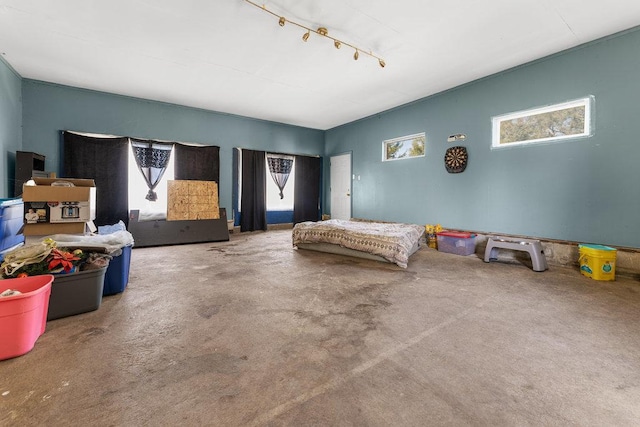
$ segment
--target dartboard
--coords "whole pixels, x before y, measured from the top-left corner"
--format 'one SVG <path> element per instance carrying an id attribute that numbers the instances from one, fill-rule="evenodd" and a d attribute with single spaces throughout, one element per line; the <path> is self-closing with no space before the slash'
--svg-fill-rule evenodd
<path id="1" fill-rule="evenodd" d="M 468 154 L 466 148 L 461 146 L 456 146 L 450 148 L 446 150 L 444 158 L 446 171 L 450 173 L 460 173 L 464 171 L 466 167 L 468 159 Z"/>

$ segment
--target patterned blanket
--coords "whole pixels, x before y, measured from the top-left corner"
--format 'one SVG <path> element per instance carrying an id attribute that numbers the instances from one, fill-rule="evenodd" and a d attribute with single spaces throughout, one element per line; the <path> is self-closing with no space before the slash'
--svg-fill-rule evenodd
<path id="1" fill-rule="evenodd" d="M 333 219 L 319 222 L 303 222 L 295 225 L 292 234 L 293 246 L 297 247 L 298 243 L 328 243 L 380 256 L 389 261 L 403 268 L 407 267 L 408 259 L 415 247 L 420 243 L 420 239 L 424 232 L 424 226 L 410 224 L 351 221 Z"/>

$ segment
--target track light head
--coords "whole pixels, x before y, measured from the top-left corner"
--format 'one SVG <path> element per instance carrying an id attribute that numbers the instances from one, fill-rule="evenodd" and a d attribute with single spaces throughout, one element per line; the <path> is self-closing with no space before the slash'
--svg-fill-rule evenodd
<path id="1" fill-rule="evenodd" d="M 334 45 L 336 49 L 340 49 L 341 45 L 341 42 L 337 40 L 335 40 L 334 43 Z"/>
<path id="2" fill-rule="evenodd" d="M 285 17 L 280 17 L 279 20 L 279 24 L 282 28 L 284 26 L 286 21 Z"/>
<path id="3" fill-rule="evenodd" d="M 354 60 L 358 60 L 359 56 L 359 52 L 356 48 L 354 55 L 353 56 Z"/>
<path id="4" fill-rule="evenodd" d="M 384 60 L 380 59 L 379 60 L 379 64 L 383 69 L 386 65 L 386 64 Z"/>
<path id="5" fill-rule="evenodd" d="M 303 34 L 302 39 L 305 42 L 307 42 L 310 36 L 310 31 L 307 31 L 307 32 Z"/>

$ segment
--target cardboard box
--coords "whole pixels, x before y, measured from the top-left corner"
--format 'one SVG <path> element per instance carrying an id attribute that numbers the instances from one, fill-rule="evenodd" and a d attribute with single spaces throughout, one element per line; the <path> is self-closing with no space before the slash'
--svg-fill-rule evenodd
<path id="1" fill-rule="evenodd" d="M 25 224 L 23 231 L 24 236 L 45 236 L 55 234 L 79 234 L 83 235 L 87 226 L 87 223 L 81 222 L 72 222 L 68 223 L 49 223 Z"/>
<path id="2" fill-rule="evenodd" d="M 91 215 L 91 206 L 89 201 L 62 202 L 56 201 L 49 201 L 47 202 L 24 202 L 24 216 L 26 224 L 47 223 L 87 222 L 92 220 Z"/>
<path id="3" fill-rule="evenodd" d="M 49 223 L 83 223 L 95 219 L 95 208 L 96 192 L 94 180 L 90 179 L 50 178 L 40 178 L 34 177 L 35 186 L 24 186 L 22 197 L 24 204 L 25 224 L 30 225 L 37 225 Z M 51 183 L 66 182 L 73 184 L 73 186 L 55 186 Z"/>

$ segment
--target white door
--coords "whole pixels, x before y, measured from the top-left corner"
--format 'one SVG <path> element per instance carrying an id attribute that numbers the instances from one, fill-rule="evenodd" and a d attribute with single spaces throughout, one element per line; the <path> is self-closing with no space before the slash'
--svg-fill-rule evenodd
<path id="1" fill-rule="evenodd" d="M 342 219 L 347 220 L 351 218 L 351 153 L 330 157 L 330 175 L 331 215 L 331 219 Z"/>

